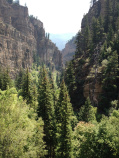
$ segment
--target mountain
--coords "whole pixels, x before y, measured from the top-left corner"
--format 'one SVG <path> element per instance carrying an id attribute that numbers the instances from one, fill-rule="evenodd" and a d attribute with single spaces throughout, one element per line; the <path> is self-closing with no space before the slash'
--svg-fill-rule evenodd
<path id="1" fill-rule="evenodd" d="M 75 42 L 76 38 L 76 36 L 72 37 L 72 39 L 68 41 L 65 45 L 65 48 L 60 52 L 62 52 L 63 60 L 64 66 L 68 60 L 69 61 L 73 59 L 73 55 L 75 54 L 76 48 Z"/>
<path id="2" fill-rule="evenodd" d="M 62 55 L 61 53 L 52 41 L 48 39 L 49 38 L 45 36 L 45 31 L 43 25 L 43 23 L 32 16 L 29 16 L 28 12 L 28 8 L 23 6 L 20 6 L 19 3 L 14 3 L 10 0 L 0 0 L 0 64 L 4 67 L 9 67 L 12 75 L 14 76 L 17 71 L 22 67 L 24 68 L 31 67 L 33 62 L 34 62 L 34 56 L 39 57 L 40 57 L 40 63 L 42 62 L 51 67 L 51 69 L 55 68 L 57 69 L 61 69 L 62 67 Z"/>
<path id="3" fill-rule="evenodd" d="M 119 0 L 91 0 L 91 6 L 89 11 L 84 17 L 82 21 L 82 26 L 76 37 L 72 38 L 66 45 L 67 51 L 65 55 L 68 56 L 68 51 L 71 52 L 75 40 L 76 47 L 73 59 L 69 62 L 67 62 L 65 69 L 62 69 L 62 57 L 61 53 L 55 45 L 49 39 L 49 34 L 45 34 L 43 27 L 43 23 L 32 16 L 28 17 L 28 9 L 19 5 L 19 0 L 14 4 L 12 0 L 0 0 L 0 58 L 1 66 L 8 67 L 12 70 L 10 74 L 15 75 L 20 68 L 20 72 L 16 75 L 15 80 L 10 78 L 8 69 L 0 68 L 0 157 L 3 158 L 17 158 L 98 158 L 119 158 Z M 48 71 L 56 68 L 59 71 Z M 40 68 L 37 66 L 41 64 Z"/>
<path id="4" fill-rule="evenodd" d="M 89 11 L 82 20 L 81 29 L 78 33 L 76 39 L 76 49 L 75 54 L 73 59 L 66 68 L 65 73 L 65 80 L 67 84 L 72 103 L 75 110 L 79 109 L 84 104 L 87 97 L 89 97 L 91 101 L 92 105 L 98 107 L 98 112 L 108 115 L 110 109 L 119 106 L 113 103 L 114 101 L 119 99 L 119 60 L 119 0 L 99 0 L 97 1 L 92 1 L 93 3 Z"/>
<path id="5" fill-rule="evenodd" d="M 50 38 L 56 45 L 59 49 L 60 50 L 64 49 L 65 45 L 68 41 L 70 39 L 76 34 L 74 33 L 66 33 L 62 34 L 50 34 Z"/>

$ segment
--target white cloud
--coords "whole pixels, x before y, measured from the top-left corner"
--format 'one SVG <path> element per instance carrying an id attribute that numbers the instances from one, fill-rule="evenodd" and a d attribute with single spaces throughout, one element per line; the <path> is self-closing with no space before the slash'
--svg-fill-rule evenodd
<path id="1" fill-rule="evenodd" d="M 38 19 L 42 21 L 44 25 L 46 32 L 53 33 L 68 33 L 73 32 L 77 33 L 80 28 L 81 23 L 81 19 L 83 18 L 84 13 L 87 13 L 89 8 L 90 2 L 90 0 L 33 0 L 20 0 L 20 4 L 24 5 L 26 3 L 29 9 L 29 13 L 33 15 L 38 17 Z"/>

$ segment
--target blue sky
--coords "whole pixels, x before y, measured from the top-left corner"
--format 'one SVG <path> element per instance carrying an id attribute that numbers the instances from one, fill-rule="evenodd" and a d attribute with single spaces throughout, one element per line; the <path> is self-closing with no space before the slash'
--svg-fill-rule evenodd
<path id="1" fill-rule="evenodd" d="M 29 14 L 32 15 L 33 15 L 43 22 L 46 33 L 47 32 L 54 34 L 72 33 L 76 34 L 79 30 L 81 25 L 81 21 L 83 17 L 84 14 L 88 12 L 90 5 L 90 1 L 92 0 L 20 0 L 20 4 L 24 6 L 26 2 L 26 4 L 29 9 Z"/>

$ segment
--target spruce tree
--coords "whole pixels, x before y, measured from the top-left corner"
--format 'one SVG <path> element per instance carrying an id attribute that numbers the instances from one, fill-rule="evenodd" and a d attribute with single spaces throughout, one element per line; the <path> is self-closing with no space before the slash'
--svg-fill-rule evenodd
<path id="1" fill-rule="evenodd" d="M 29 72 L 29 70 L 27 67 L 26 73 L 23 78 L 22 85 L 22 93 L 23 99 L 27 101 L 27 104 L 31 104 L 32 102 L 32 94 L 31 81 L 31 76 Z"/>
<path id="2" fill-rule="evenodd" d="M 73 61 L 70 61 L 65 72 L 65 82 L 68 88 L 69 94 L 71 97 L 71 103 L 74 105 L 76 105 L 76 101 L 77 99 L 76 96 L 77 98 L 76 91 L 76 82 L 75 77 L 74 66 Z M 77 108 L 75 107 L 74 107 L 75 109 Z"/>
<path id="3" fill-rule="evenodd" d="M 38 93 L 36 85 L 34 84 L 32 88 L 32 103 L 31 107 L 33 108 L 35 112 L 37 112 L 38 104 Z"/>
<path id="4" fill-rule="evenodd" d="M 44 131 L 45 135 L 44 140 L 46 142 L 47 148 L 46 148 L 48 151 L 48 158 L 50 158 L 54 157 L 54 138 L 55 140 L 54 131 L 55 127 L 54 114 L 54 105 L 52 91 L 51 85 L 49 81 L 48 75 L 45 67 L 44 66 L 42 70 L 41 70 L 39 82 L 38 97 L 38 116 L 43 118 L 44 124 Z"/>
<path id="5" fill-rule="evenodd" d="M 118 88 L 117 90 L 118 86 L 118 81 L 117 83 L 118 75 L 118 55 L 116 51 L 112 52 L 111 48 L 110 51 L 107 52 L 111 54 L 107 57 L 107 60 L 108 62 L 106 68 L 104 69 L 102 73 L 103 73 L 102 86 L 102 93 L 100 95 L 100 99 L 99 108 L 100 112 L 102 112 L 106 114 L 108 114 L 109 110 L 111 106 L 111 101 L 117 100 L 118 98 Z M 108 49 L 109 51 L 109 48 Z"/>
<path id="6" fill-rule="evenodd" d="M 3 74 L 1 66 L 0 68 L 0 88 L 2 91 L 3 79 Z"/>
<path id="7" fill-rule="evenodd" d="M 16 87 L 18 90 L 22 88 L 22 84 L 23 78 L 25 74 L 25 71 L 22 69 L 20 69 L 20 70 L 16 77 L 15 82 Z"/>
<path id="8" fill-rule="evenodd" d="M 73 113 L 72 108 L 70 101 L 69 95 L 68 94 L 67 89 L 65 85 L 64 80 L 63 80 L 60 87 L 60 93 L 58 103 L 56 109 L 57 128 L 57 140 L 56 157 L 59 158 L 72 158 L 72 132 L 71 121 L 71 117 Z"/>
<path id="9" fill-rule="evenodd" d="M 91 101 L 90 101 L 89 97 L 88 97 L 85 102 L 85 106 L 84 104 L 80 109 L 79 116 L 79 120 L 82 121 L 88 122 L 93 121 L 97 120 L 96 119 L 96 116 L 97 108 L 96 108 L 91 105 Z"/>
<path id="10" fill-rule="evenodd" d="M 2 90 L 7 90 L 7 88 L 12 86 L 12 81 L 9 74 L 9 70 L 8 69 L 4 70 L 5 71 L 1 74 L 3 74 L 2 77 Z"/>
<path id="11" fill-rule="evenodd" d="M 101 35 L 100 26 L 99 20 L 94 17 L 93 16 L 92 23 L 92 29 L 93 27 L 92 31 L 93 29 L 92 33 L 93 35 L 92 39 L 94 44 L 98 43 L 100 40 L 100 33 Z"/>

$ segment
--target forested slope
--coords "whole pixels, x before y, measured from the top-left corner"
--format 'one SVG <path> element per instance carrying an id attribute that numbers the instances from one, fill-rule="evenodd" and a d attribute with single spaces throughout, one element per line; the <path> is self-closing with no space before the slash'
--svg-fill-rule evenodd
<path id="1" fill-rule="evenodd" d="M 85 98 L 89 97 L 93 106 L 98 107 L 98 110 L 102 113 L 108 114 L 109 109 L 112 107 L 111 101 L 118 100 L 119 88 L 119 50 L 119 2 L 116 0 L 110 1 L 112 0 L 104 0 L 106 1 L 99 0 L 93 4 L 89 11 L 84 17 L 82 21 L 82 28 L 79 32 L 77 36 L 76 43 L 76 52 L 73 60 L 71 61 L 66 69 L 65 77 L 73 105 L 75 109 L 79 109 L 82 104 L 84 104 Z"/>
<path id="2" fill-rule="evenodd" d="M 14 80 L 11 80 L 9 70 L 0 66 L 0 157 L 3 158 L 119 158 L 119 104 L 118 102 L 119 80 L 118 76 L 119 72 L 119 31 L 118 33 L 119 25 L 119 0 L 104 0 L 95 1 L 93 0 L 93 4 L 88 13 L 84 18 L 82 22 L 82 28 L 79 32 L 76 39 L 76 51 L 73 60 L 69 62 L 66 68 L 62 73 L 58 71 L 52 71 L 52 68 L 47 66 L 43 63 L 39 64 L 36 57 L 31 68 L 27 67 L 26 69 L 20 68 Z"/>

